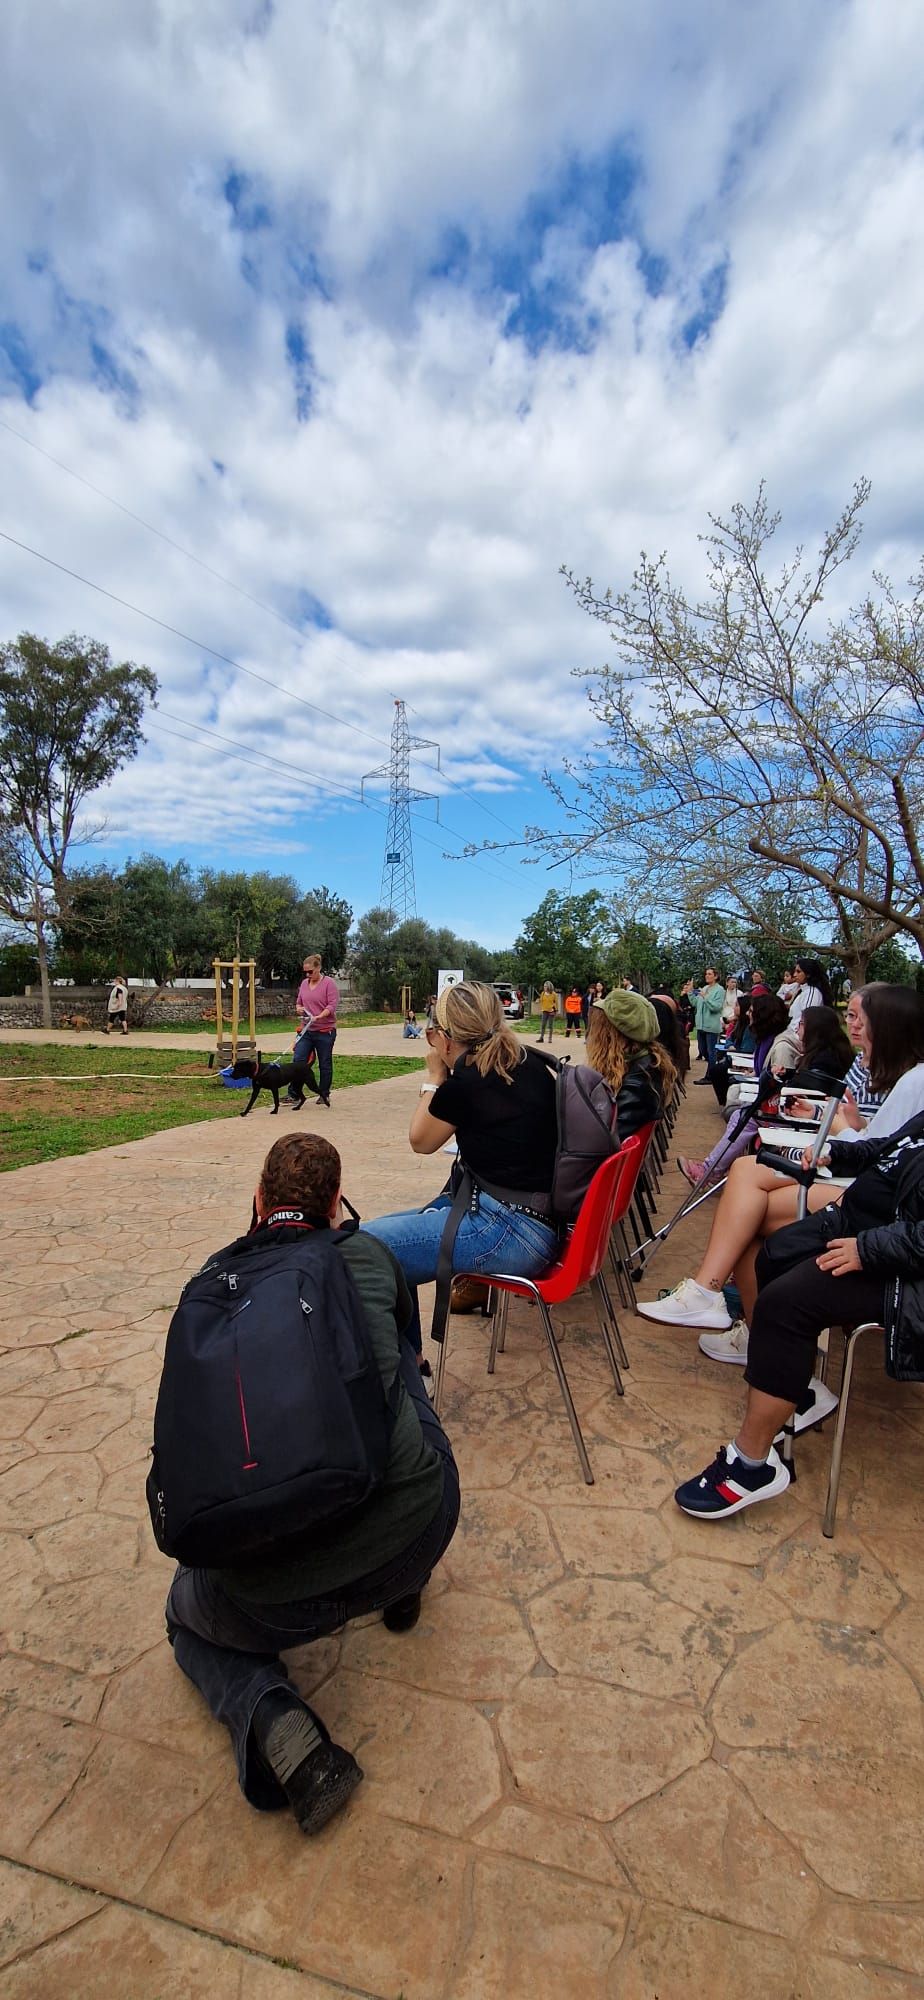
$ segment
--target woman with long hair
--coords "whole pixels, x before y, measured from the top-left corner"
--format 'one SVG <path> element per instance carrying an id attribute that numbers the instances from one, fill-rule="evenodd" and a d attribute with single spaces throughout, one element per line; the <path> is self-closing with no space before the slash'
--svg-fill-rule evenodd
<path id="1" fill-rule="evenodd" d="M 409 1128 L 410 1145 L 417 1155 L 434 1154 L 455 1136 L 462 1160 L 478 1184 L 477 1206 L 463 1215 L 454 1242 L 453 1267 L 470 1272 L 502 1271 L 527 1277 L 545 1270 L 555 1254 L 559 1234 L 551 1218 L 550 1194 L 557 1143 L 556 1095 L 547 1060 L 525 1046 L 505 1022 L 499 996 L 486 984 L 465 980 L 444 990 L 437 1000 L 434 1026 L 427 1030 L 427 1072 Z M 444 1191 L 422 1210 L 400 1211 L 362 1225 L 391 1249 L 412 1287 L 434 1280 L 451 1195 Z"/>
<path id="2" fill-rule="evenodd" d="M 615 988 L 604 1000 L 595 1002 L 591 1012 L 586 1045 L 588 1062 L 605 1080 L 617 1096 L 617 1127 L 620 1143 L 659 1117 L 664 1103 L 676 1084 L 677 1069 L 661 1039 L 658 1015 L 652 1003 L 638 992 Z"/>
<path id="3" fill-rule="evenodd" d="M 827 975 L 820 961 L 810 957 L 798 957 L 795 962 L 793 977 L 797 990 L 790 1003 L 790 1020 L 795 1023 L 807 1007 L 833 1006 L 833 999 Z"/>
<path id="4" fill-rule="evenodd" d="M 721 1291 L 733 1271 L 744 1309 L 744 1353 L 719 1354 L 713 1341 L 704 1349 L 712 1358 L 742 1361 L 746 1356 L 747 1325 L 756 1297 L 755 1262 L 763 1240 L 796 1219 L 797 1187 L 752 1156 L 735 1160 L 718 1206 L 705 1255 L 695 1276 L 681 1281 L 665 1298 L 638 1306 L 639 1314 L 665 1323 L 735 1333 Z M 865 1127 L 854 1108 L 842 1106 L 835 1119 L 832 1161 L 838 1172 L 850 1173 L 850 1147 L 860 1138 L 890 1137 L 924 1109 L 924 997 L 908 987 L 881 985 L 868 989 L 863 1003 L 871 1082 L 888 1093 Z M 810 1213 L 840 1199 L 843 1190 L 832 1189 L 830 1181 L 818 1180 L 807 1192 Z"/>
<path id="5" fill-rule="evenodd" d="M 854 1051 L 835 1010 L 823 1007 L 805 1010 L 796 1027 L 797 1056 L 795 1063 L 783 1062 L 782 1074 L 791 1082 L 802 1072 L 826 1075 L 838 1080 L 846 1076 L 854 1057 Z M 700 1185 L 718 1172 L 726 1173 L 734 1160 L 746 1152 L 758 1129 L 756 1119 L 749 1119 L 733 1139 L 721 1138 L 702 1162 L 679 1157 L 677 1165 L 692 1186 Z M 760 996 L 751 1003 L 752 1018 L 756 1016 L 759 1024 L 786 1022 L 786 1009 L 775 995 Z M 759 1076 L 765 1067 L 776 1068 L 771 1058 L 773 1048 L 781 1039 L 778 1029 L 777 1035 L 765 1034 L 762 1044 L 765 1059 L 758 1064 L 759 1046 L 754 1059 L 755 1075 Z"/>

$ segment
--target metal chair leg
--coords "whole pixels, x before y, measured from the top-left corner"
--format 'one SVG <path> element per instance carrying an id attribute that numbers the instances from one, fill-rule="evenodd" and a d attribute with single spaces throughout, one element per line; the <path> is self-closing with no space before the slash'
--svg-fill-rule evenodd
<path id="1" fill-rule="evenodd" d="M 877 1323 L 863 1323 L 846 1333 L 844 1358 L 839 1401 L 833 1439 L 826 1504 L 822 1527 L 826 1538 L 834 1537 L 846 1419 L 856 1344 L 860 1334 L 878 1328 Z"/>
<path id="2" fill-rule="evenodd" d="M 625 1393 L 620 1371 L 613 1335 L 611 1317 L 600 1288 L 600 1279 L 592 1279 L 590 1287 L 594 1300 L 605 1349 L 612 1373 L 617 1394 L 621 1396 Z"/>
<path id="3" fill-rule="evenodd" d="M 495 1299 L 495 1309 L 492 1322 L 492 1329 L 487 1368 L 487 1372 L 492 1375 L 495 1371 L 496 1356 L 498 1351 L 503 1352 L 506 1332 L 506 1325 L 509 1306 L 509 1294 L 502 1290 L 495 1290 L 493 1295 Z"/>
<path id="4" fill-rule="evenodd" d="M 600 1286 L 609 1317 L 620 1367 L 629 1370 L 631 1366 L 625 1346 L 616 1310 L 602 1271 L 598 1275 L 597 1282 Z"/>
<path id="5" fill-rule="evenodd" d="M 585 1483 L 593 1485 L 594 1479 L 572 1396 L 561 1358 L 550 1315 L 544 1300 L 540 1296 L 537 1300 L 560 1389 L 565 1404 L 573 1439 L 578 1455 Z"/>

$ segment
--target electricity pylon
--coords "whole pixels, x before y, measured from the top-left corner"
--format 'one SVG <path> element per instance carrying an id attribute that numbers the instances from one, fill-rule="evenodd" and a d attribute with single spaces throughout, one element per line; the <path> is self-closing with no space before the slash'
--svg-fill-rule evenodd
<path id="1" fill-rule="evenodd" d="M 437 770 L 440 762 L 440 747 L 434 740 L 410 737 L 404 701 L 396 698 L 389 763 L 363 776 L 362 785 L 368 780 L 387 776 L 389 780 L 389 809 L 380 896 L 383 907 L 393 910 L 400 921 L 416 915 L 416 901 L 410 807 L 412 802 L 435 798 L 439 818 L 439 796 L 410 786 L 410 755 L 413 750 L 431 747 L 437 750 Z"/>

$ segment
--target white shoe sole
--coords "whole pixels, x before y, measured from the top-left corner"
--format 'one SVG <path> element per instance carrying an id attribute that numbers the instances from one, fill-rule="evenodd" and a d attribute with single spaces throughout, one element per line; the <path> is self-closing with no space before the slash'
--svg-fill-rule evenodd
<path id="1" fill-rule="evenodd" d="M 710 1359 L 716 1362 L 742 1366 L 746 1366 L 747 1360 L 747 1351 L 746 1346 L 743 1350 L 731 1349 L 727 1345 L 719 1351 L 718 1343 L 712 1343 L 712 1336 L 707 1334 L 700 1337 L 698 1344 L 700 1351 Z"/>
<path id="2" fill-rule="evenodd" d="M 823 1421 L 837 1409 L 839 1398 L 823 1384 L 819 1384 L 816 1393 L 815 1400 L 811 1409 L 794 1417 L 793 1424 L 794 1434 L 799 1435 Z M 774 1440 L 775 1444 L 783 1440 L 785 1434 L 782 1430 Z"/>
<path id="3" fill-rule="evenodd" d="M 661 1300 L 636 1305 L 637 1315 L 662 1323 L 695 1329 L 700 1328 L 723 1332 L 731 1328 L 733 1321 L 724 1307 L 710 1311 L 706 1306 L 694 1314 L 673 1308 L 669 1297 Z"/>
<path id="4" fill-rule="evenodd" d="M 688 1508 L 679 1503 L 680 1509 L 690 1518 L 710 1523 L 723 1521 L 752 1505 L 774 1498 L 787 1489 L 791 1482 L 789 1470 L 781 1463 L 774 1475 L 773 1480 L 754 1493 L 748 1493 L 729 1505 L 720 1513 L 703 1513 L 694 1508 Z"/>

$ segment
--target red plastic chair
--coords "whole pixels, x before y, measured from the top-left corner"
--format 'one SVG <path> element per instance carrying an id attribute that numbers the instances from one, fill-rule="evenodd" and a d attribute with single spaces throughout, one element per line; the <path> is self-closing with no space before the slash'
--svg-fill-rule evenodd
<path id="1" fill-rule="evenodd" d="M 497 1352 L 503 1348 L 509 1299 L 513 1296 L 534 1301 L 538 1306 L 586 1484 L 595 1483 L 548 1307 L 563 1304 L 586 1284 L 591 1288 L 617 1393 L 624 1394 L 616 1341 L 626 1362 L 609 1298 L 601 1274 L 614 1214 L 626 1185 L 629 1201 L 643 1154 L 639 1139 L 633 1136 L 595 1172 L 561 1258 L 538 1279 L 500 1273 L 454 1272 L 454 1276 L 473 1278 L 489 1286 L 496 1296 L 488 1368 L 493 1374 Z M 448 1321 L 437 1362 L 434 1390 L 434 1408 L 440 1408 L 448 1342 Z"/>

